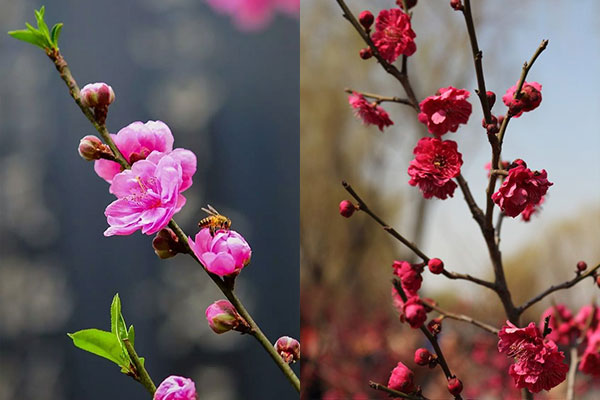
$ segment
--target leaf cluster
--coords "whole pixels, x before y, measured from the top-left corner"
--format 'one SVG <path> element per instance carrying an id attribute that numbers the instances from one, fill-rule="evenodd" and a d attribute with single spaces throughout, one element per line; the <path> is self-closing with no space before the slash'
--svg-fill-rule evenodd
<path id="1" fill-rule="evenodd" d="M 26 25 L 27 29 L 23 30 L 19 30 L 9 31 L 8 34 L 13 37 L 39 47 L 46 51 L 54 51 L 58 50 L 58 41 L 64 23 L 58 23 L 53 26 L 51 31 L 44 20 L 45 8 L 43 5 L 39 10 L 34 10 L 37 23 L 37 29 L 27 22 Z"/>

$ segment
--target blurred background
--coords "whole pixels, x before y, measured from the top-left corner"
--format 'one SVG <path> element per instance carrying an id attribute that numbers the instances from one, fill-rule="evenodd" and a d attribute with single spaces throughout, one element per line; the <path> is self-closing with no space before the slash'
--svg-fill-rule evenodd
<path id="1" fill-rule="evenodd" d="M 119 291 L 127 323 L 136 325 L 136 348 L 157 385 L 170 373 L 194 378 L 199 398 L 211 400 L 297 398 L 294 390 L 254 339 L 233 334 L 215 335 L 208 327 L 203 313 L 206 307 L 223 296 L 190 257 L 181 256 L 162 262 L 152 253 L 151 238 L 138 233 L 127 237 L 102 237 L 107 225 L 103 210 L 113 199 L 106 184 L 76 152 L 80 137 L 95 132 L 70 97 L 49 59 L 37 48 L 10 38 L 5 32 L 23 28 L 26 21 L 34 22 L 33 10 L 44 4 L 36 1 L 0 0 L 0 170 L 0 399 L 147 399 L 143 387 L 122 374 L 114 364 L 75 348 L 65 333 L 93 327 L 110 330 L 109 308 L 112 297 Z M 113 133 L 133 121 L 162 120 L 171 127 L 176 145 L 196 152 L 199 162 L 193 187 L 186 192 L 187 204 L 175 219 L 191 235 L 204 214 L 199 208 L 209 203 L 233 220 L 233 228 L 244 235 L 253 249 L 252 263 L 238 279 L 236 287 L 249 310 L 272 341 L 283 335 L 299 336 L 298 210 L 299 152 L 299 58 L 298 19 L 281 13 L 260 16 L 252 32 L 241 31 L 227 14 L 217 14 L 203 2 L 189 0 L 83 1 L 47 1 L 46 21 L 64 23 L 60 47 L 80 85 L 105 80 L 117 93 L 106 124 Z"/>
<path id="2" fill-rule="evenodd" d="M 412 255 L 364 214 L 358 213 L 348 220 L 338 215 L 338 203 L 349 196 L 339 183 L 346 179 L 378 215 L 414 242 L 430 257 L 440 257 L 450 269 L 484 278 L 493 277 L 485 244 L 458 188 L 453 199 L 423 201 L 418 189 L 408 185 L 407 169 L 417 139 L 425 132 L 412 109 L 400 104 L 382 103 L 395 124 L 381 133 L 375 126 L 364 126 L 352 113 L 344 88 L 405 98 L 404 89 L 373 60 L 362 61 L 357 54 L 365 45 L 333 1 L 304 0 L 301 8 L 301 316 L 303 355 L 302 371 L 303 399 L 382 399 L 387 397 L 368 388 L 369 379 L 386 384 L 391 370 L 401 360 L 416 371 L 416 381 L 430 398 L 448 397 L 444 375 L 414 366 L 414 349 L 426 346 L 422 333 L 400 323 L 390 297 L 393 260 L 410 260 Z M 538 109 L 510 122 L 502 155 L 507 159 L 523 158 L 532 169 L 546 169 L 552 186 L 541 211 L 527 223 L 519 219 L 504 219 L 501 244 L 508 281 L 515 303 L 519 304 L 551 285 L 571 278 L 579 259 L 596 266 L 600 259 L 600 167 L 597 161 L 600 137 L 596 120 L 599 110 L 600 30 L 594 16 L 600 15 L 600 3 L 588 0 L 566 5 L 556 2 L 508 0 L 500 2 L 473 2 L 479 45 L 482 50 L 487 89 L 497 92 L 494 114 L 506 113 L 501 97 L 519 78 L 523 62 L 529 59 L 543 38 L 551 41 L 532 69 L 527 79 L 543 84 L 543 101 Z M 480 207 L 484 203 L 487 178 L 484 166 L 490 159 L 489 143 L 479 121 L 484 117 L 474 92 L 477 83 L 463 15 L 451 9 L 448 1 L 421 1 L 412 9 L 417 51 L 408 61 L 409 76 L 419 100 L 434 94 L 438 88 L 450 86 L 471 90 L 473 109 L 469 124 L 444 137 L 456 141 L 464 161 L 462 171 Z M 463 323 L 446 319 L 440 341 L 453 371 L 463 380 L 467 396 L 486 399 L 521 398 L 506 372 L 511 361 L 495 350 L 497 338 Z M 443 308 L 469 314 L 498 327 L 506 320 L 500 302 L 492 293 L 464 282 L 426 274 L 420 296 L 433 297 Z M 526 312 L 521 322 L 539 321 L 541 312 L 554 303 L 565 303 L 575 314 L 582 306 L 598 300 L 598 290 L 589 279 L 570 290 L 557 292 Z M 367 7 L 376 17 L 380 10 L 397 6 L 393 0 L 346 1 L 356 16 Z M 577 398 L 598 398 L 600 388 L 579 372 L 577 376 Z M 544 397 L 564 399 L 564 383 Z"/>

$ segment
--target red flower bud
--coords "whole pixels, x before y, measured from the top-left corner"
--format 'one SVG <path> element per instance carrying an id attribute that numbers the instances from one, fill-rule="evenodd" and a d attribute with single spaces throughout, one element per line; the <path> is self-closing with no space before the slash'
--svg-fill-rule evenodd
<path id="1" fill-rule="evenodd" d="M 360 50 L 359 55 L 361 59 L 366 60 L 371 58 L 373 54 L 371 48 L 367 47 Z"/>
<path id="2" fill-rule="evenodd" d="M 179 253 L 185 253 L 186 251 L 185 247 L 179 242 L 179 239 L 175 233 L 169 228 L 165 228 L 158 232 L 152 243 L 153 248 L 156 254 L 159 258 L 164 259 L 172 257 Z"/>
<path id="3" fill-rule="evenodd" d="M 341 215 L 347 218 L 351 217 L 353 214 L 358 208 L 351 202 L 347 200 L 343 200 L 339 205 L 339 211 Z"/>
<path id="4" fill-rule="evenodd" d="M 587 268 L 587 263 L 583 261 L 579 261 L 577 264 L 577 270 L 581 272 L 585 271 Z"/>
<path id="5" fill-rule="evenodd" d="M 360 24 L 364 27 L 367 32 L 370 31 L 370 27 L 371 27 L 374 21 L 374 17 L 373 15 L 370 11 L 366 10 L 362 11 L 359 15 L 359 20 Z"/>
<path id="6" fill-rule="evenodd" d="M 452 395 L 457 396 L 462 392 L 463 388 L 462 382 L 458 379 L 456 378 L 452 378 L 448 380 L 448 384 L 447 386 L 448 390 Z"/>
<path id="7" fill-rule="evenodd" d="M 80 156 L 87 161 L 91 161 L 100 159 L 103 149 L 106 147 L 98 137 L 91 135 L 87 135 L 81 139 L 78 149 Z"/>
<path id="8" fill-rule="evenodd" d="M 393 369 L 387 385 L 389 388 L 400 391 L 406 393 L 410 393 L 415 390 L 414 381 L 414 375 L 413 371 L 408 368 L 400 361 L 394 369 Z"/>
<path id="9" fill-rule="evenodd" d="M 427 349 L 423 348 L 420 348 L 415 351 L 414 357 L 414 361 L 417 365 L 424 366 L 428 365 L 432 359 L 432 355 Z"/>
<path id="10" fill-rule="evenodd" d="M 297 340 L 287 336 L 281 336 L 276 342 L 274 346 L 277 352 L 287 364 L 292 363 L 298 361 L 300 358 L 300 344 Z"/>
<path id="11" fill-rule="evenodd" d="M 450 1 L 450 5 L 454 10 L 458 11 L 462 11 L 464 8 L 464 7 L 461 0 L 452 0 Z"/>
<path id="12" fill-rule="evenodd" d="M 438 258 L 433 258 L 428 261 L 428 267 L 431 273 L 435 274 L 439 274 L 443 273 L 444 265 L 443 261 Z"/>
<path id="13" fill-rule="evenodd" d="M 496 100 L 496 96 L 494 92 L 492 91 L 487 91 L 486 94 L 487 99 L 490 110 L 491 110 Z"/>

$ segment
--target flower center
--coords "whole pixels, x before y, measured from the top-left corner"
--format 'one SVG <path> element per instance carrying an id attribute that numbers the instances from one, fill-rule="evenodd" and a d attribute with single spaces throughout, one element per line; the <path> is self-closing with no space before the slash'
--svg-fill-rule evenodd
<path id="1" fill-rule="evenodd" d="M 391 40 L 398 41 L 402 38 L 402 31 L 396 27 L 394 26 L 389 26 L 384 29 L 384 33 L 387 38 Z"/>
<path id="2" fill-rule="evenodd" d="M 443 169 L 446 165 L 446 159 L 442 155 L 436 154 L 433 161 L 433 165 L 438 169 Z"/>

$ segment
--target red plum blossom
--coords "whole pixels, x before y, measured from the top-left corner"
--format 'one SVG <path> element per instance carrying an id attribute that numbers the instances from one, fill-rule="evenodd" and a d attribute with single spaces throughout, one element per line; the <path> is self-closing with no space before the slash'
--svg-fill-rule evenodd
<path id="1" fill-rule="evenodd" d="M 529 206 L 535 207 L 540 204 L 549 187 L 554 184 L 547 180 L 547 173 L 544 169 L 540 172 L 536 171 L 532 171 L 522 164 L 508 170 L 508 175 L 497 192 L 492 195 L 493 200 L 501 209 L 506 215 L 514 218 L 520 214 Z"/>
<path id="2" fill-rule="evenodd" d="M 371 103 L 366 100 L 363 95 L 353 91 L 353 94 L 348 97 L 349 103 L 354 109 L 356 116 L 362 119 L 364 124 L 369 124 L 378 126 L 379 130 L 383 131 L 384 128 L 393 124 L 388 114 L 382 107 L 378 106 L 375 102 Z"/>
<path id="3" fill-rule="evenodd" d="M 441 136 L 449 132 L 456 132 L 460 124 L 466 124 L 472 111 L 472 106 L 467 100 L 470 94 L 466 89 L 458 89 L 451 86 L 445 88 L 440 88 L 435 96 L 426 97 L 420 104 L 421 111 L 418 116 L 419 121 L 427 125 L 429 132 L 437 136 Z"/>
<path id="4" fill-rule="evenodd" d="M 393 369 L 387 385 L 389 388 L 406 393 L 415 392 L 414 379 L 414 372 L 401 362 L 400 361 L 394 369 Z"/>
<path id="5" fill-rule="evenodd" d="M 376 30 L 372 35 L 373 41 L 379 52 L 384 59 L 392 64 L 400 55 L 410 56 L 416 52 L 416 46 L 413 40 L 416 36 L 411 27 L 410 17 L 398 8 L 387 10 L 382 10 L 377 17 L 375 26 Z"/>

